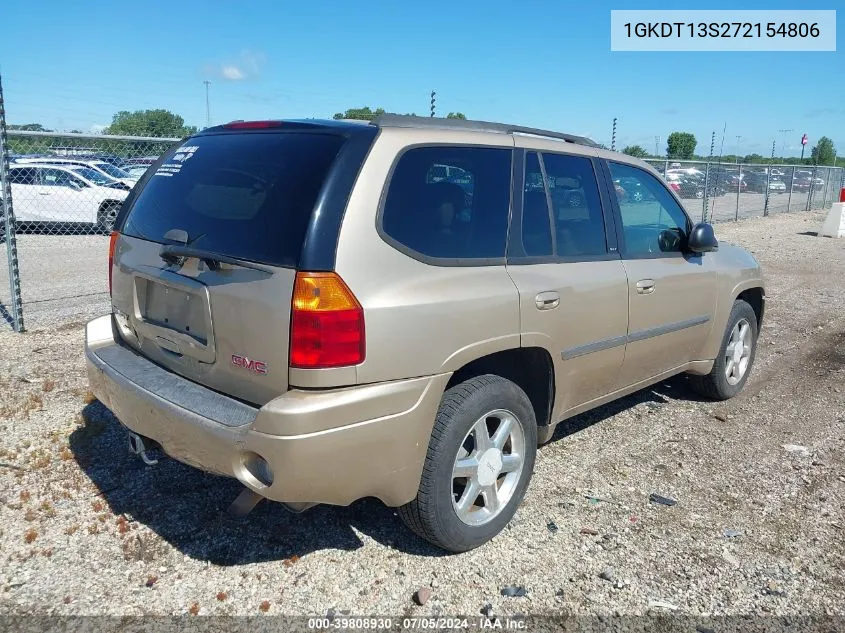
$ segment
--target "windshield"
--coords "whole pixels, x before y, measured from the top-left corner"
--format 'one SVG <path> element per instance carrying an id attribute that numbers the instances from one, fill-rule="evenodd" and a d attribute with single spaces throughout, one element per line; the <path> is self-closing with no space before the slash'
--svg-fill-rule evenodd
<path id="1" fill-rule="evenodd" d="M 69 169 L 86 180 L 100 186 L 107 186 L 115 183 L 116 180 L 92 168 L 80 166 L 71 166 Z"/>
<path id="2" fill-rule="evenodd" d="M 129 174 L 125 171 L 116 166 L 106 162 L 98 162 L 93 164 L 97 167 L 96 168 L 116 179 L 123 179 L 130 178 Z"/>

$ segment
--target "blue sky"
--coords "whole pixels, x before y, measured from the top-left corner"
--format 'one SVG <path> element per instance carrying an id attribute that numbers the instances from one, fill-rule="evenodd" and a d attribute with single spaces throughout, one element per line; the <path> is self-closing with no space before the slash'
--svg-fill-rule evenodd
<path id="1" fill-rule="evenodd" d="M 659 135 L 663 152 L 670 131 L 692 131 L 699 141 L 697 153 L 707 154 L 712 130 L 717 130 L 717 154 L 726 122 L 724 152 L 770 154 L 772 141 L 777 138 L 777 153 L 800 154 L 800 133 L 807 132 L 811 144 L 823 134 L 832 138 L 841 152 L 845 152 L 845 52 L 840 34 L 836 53 L 658 53 L 610 52 L 610 8 L 659 9 L 669 3 L 529 1 L 453 1 L 340 3 L 318 0 L 296 3 L 256 0 L 241 2 L 179 0 L 120 3 L 88 0 L 83 4 L 47 0 L 35 11 L 24 2 L 7 2 L 3 10 L 0 61 L 9 123 L 39 122 L 50 128 L 92 130 L 108 124 L 115 111 L 164 107 L 182 115 L 189 124 L 205 126 L 205 79 L 210 80 L 211 122 L 259 118 L 327 117 L 348 107 L 367 105 L 427 115 L 430 90 L 436 89 L 438 114 L 460 110 L 471 118 L 512 122 L 588 135 L 609 145 L 612 119 L 618 117 L 617 146 L 639 143 L 652 152 Z M 838 2 L 742 2 L 672 2 L 672 9 L 836 9 Z M 843 32 L 843 8 L 837 17 L 839 34 Z"/>

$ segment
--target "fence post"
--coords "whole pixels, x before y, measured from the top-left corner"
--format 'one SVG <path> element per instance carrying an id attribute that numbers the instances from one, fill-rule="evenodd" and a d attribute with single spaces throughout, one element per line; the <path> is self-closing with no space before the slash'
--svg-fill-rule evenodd
<path id="1" fill-rule="evenodd" d="M 814 181 L 816 177 L 816 172 L 817 168 L 815 165 L 812 172 L 810 181 L 808 194 L 806 207 L 805 211 L 809 211 L 813 208 L 812 205 L 812 201 L 815 185 Z"/>
<path id="2" fill-rule="evenodd" d="M 769 207 L 770 190 L 771 170 L 772 168 L 771 165 L 767 168 L 766 186 L 763 215 L 765 217 L 769 215 L 768 207 Z"/>
<path id="3" fill-rule="evenodd" d="M 792 192 L 793 192 L 795 175 L 796 167 L 794 164 L 792 167 L 792 172 L 791 177 L 789 183 L 788 202 L 787 209 L 787 213 L 790 212 Z"/>
<path id="4" fill-rule="evenodd" d="M 737 176 L 737 187 L 736 208 L 735 221 L 738 221 L 739 208 L 740 204 L 740 197 L 742 178 L 742 171 L 743 165 L 739 164 L 739 170 Z"/>
<path id="5" fill-rule="evenodd" d="M 15 229 L 16 228 L 9 175 L 9 156 L 4 103 L 2 87 L 2 78 L 0 78 L 0 189 L 2 193 L 2 201 L 0 201 L 0 211 L 2 211 L 8 264 L 12 325 L 15 332 L 24 332 L 23 314 Z"/>
<path id="6" fill-rule="evenodd" d="M 831 182 L 831 176 L 829 168 L 825 168 L 825 185 L 823 189 L 823 198 L 822 209 L 825 209 L 827 205 L 827 197 Z"/>

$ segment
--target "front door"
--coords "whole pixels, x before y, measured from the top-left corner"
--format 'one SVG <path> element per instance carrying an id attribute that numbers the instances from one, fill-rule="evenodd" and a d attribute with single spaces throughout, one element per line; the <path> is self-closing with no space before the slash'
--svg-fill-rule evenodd
<path id="1" fill-rule="evenodd" d="M 623 387 L 651 378 L 693 360 L 701 360 L 700 355 L 711 332 L 716 305 L 716 274 L 711 256 L 685 252 L 684 245 L 692 224 L 681 205 L 660 179 L 644 169 L 621 163 L 608 162 L 609 174 L 615 185 L 618 234 L 623 264 L 627 273 L 629 317 L 627 344 L 620 382 Z"/>

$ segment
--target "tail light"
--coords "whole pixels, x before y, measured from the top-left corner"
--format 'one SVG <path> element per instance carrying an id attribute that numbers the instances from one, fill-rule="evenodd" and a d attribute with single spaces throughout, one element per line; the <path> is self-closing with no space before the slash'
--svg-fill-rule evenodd
<path id="1" fill-rule="evenodd" d="M 109 294 L 111 297 L 112 291 L 112 272 L 115 248 L 119 234 L 117 231 L 113 231 L 110 235 L 110 240 L 108 254 L 108 282 Z"/>
<path id="2" fill-rule="evenodd" d="M 290 365 L 295 368 L 312 369 L 348 366 L 362 363 L 365 357 L 364 310 L 341 278 L 335 273 L 313 273 L 297 272 L 292 300 L 290 344 Z"/>
<path id="3" fill-rule="evenodd" d="M 675 182 L 670 182 L 669 185 L 672 190 L 676 192 L 679 192 L 681 188 L 679 183 Z"/>
<path id="4" fill-rule="evenodd" d="M 840 202 L 845 203 L 845 187 L 843 187 L 840 192 Z"/>

